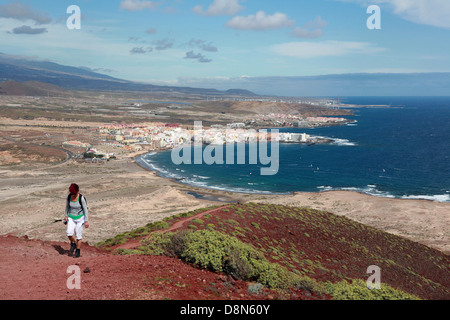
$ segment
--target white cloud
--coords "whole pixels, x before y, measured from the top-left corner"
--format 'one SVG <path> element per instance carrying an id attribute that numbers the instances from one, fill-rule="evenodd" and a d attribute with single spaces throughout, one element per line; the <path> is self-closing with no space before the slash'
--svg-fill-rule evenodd
<path id="1" fill-rule="evenodd" d="M 226 27 L 227 26 L 234 29 L 243 30 L 265 30 L 289 27 L 293 26 L 295 24 L 295 20 L 289 20 L 289 18 L 286 14 L 278 12 L 272 15 L 267 14 L 263 11 L 259 11 L 254 15 L 250 15 L 246 17 L 240 16 L 236 16 L 226 23 Z"/>
<path id="2" fill-rule="evenodd" d="M 212 45 L 212 42 L 209 42 L 209 43 L 204 40 L 198 39 L 194 39 L 194 38 L 189 41 L 188 45 L 192 47 L 197 47 L 204 51 L 211 52 L 218 52 L 218 48 Z"/>
<path id="3" fill-rule="evenodd" d="M 330 56 L 339 56 L 351 54 L 369 54 L 383 52 L 386 49 L 373 46 L 373 44 L 366 42 L 326 41 L 324 42 L 292 42 L 280 44 L 272 46 L 272 51 L 280 55 L 302 59 Z"/>
<path id="4" fill-rule="evenodd" d="M 315 20 L 308 22 L 305 26 L 308 28 L 313 28 L 322 29 L 328 26 L 328 22 L 322 19 L 321 16 L 318 16 Z"/>
<path id="5" fill-rule="evenodd" d="M 185 58 L 186 59 L 192 59 L 196 60 L 201 63 L 207 63 L 212 62 L 212 60 L 207 58 L 203 55 L 199 53 L 197 55 L 194 51 L 190 51 L 186 53 Z"/>
<path id="6" fill-rule="evenodd" d="M 310 38 L 308 39 L 318 38 L 322 36 L 323 35 L 323 31 L 321 29 L 309 30 L 304 28 L 298 27 L 296 27 L 292 33 L 293 36 L 299 38 Z"/>
<path id="7" fill-rule="evenodd" d="M 121 10 L 134 11 L 141 11 L 145 9 L 155 9 L 158 5 L 159 7 L 160 3 L 151 1 L 137 0 L 122 0 L 120 7 Z"/>
<path id="8" fill-rule="evenodd" d="M 322 29 L 328 26 L 328 22 L 324 21 L 319 15 L 315 20 L 306 23 L 304 27 L 296 27 L 292 33 L 291 33 L 294 37 L 301 38 L 318 38 L 323 35 L 323 31 Z"/>
<path id="9" fill-rule="evenodd" d="M 165 39 L 157 40 L 153 41 L 152 44 L 155 45 L 155 50 L 160 51 L 166 50 L 172 48 L 174 44 L 174 42 L 173 40 L 168 38 L 163 38 Z"/>
<path id="10" fill-rule="evenodd" d="M 239 4 L 239 0 L 214 0 L 214 2 L 209 6 L 207 10 L 203 10 L 203 6 L 199 5 L 194 7 L 193 10 L 196 13 L 201 15 L 212 16 L 229 15 L 233 15 L 241 11 L 244 7 Z"/>
<path id="11" fill-rule="evenodd" d="M 34 35 L 41 34 L 47 32 L 47 28 L 33 28 L 29 26 L 23 25 L 25 26 L 18 27 L 13 29 L 12 32 L 12 33 L 17 34 L 23 34 Z"/>
<path id="12" fill-rule="evenodd" d="M 31 7 L 27 5 L 25 5 L 18 1 L 10 3 L 6 5 L 0 5 L 0 17 L 5 18 L 10 18 L 22 21 L 26 21 L 29 20 L 33 21 L 38 25 L 47 24 L 51 22 L 51 18 L 47 14 L 43 14 L 37 11 Z"/>
<path id="13" fill-rule="evenodd" d="M 70 32 L 64 24 L 51 24 L 46 27 L 47 31 L 37 36 L 27 37 L 26 41 L 21 37 L 11 32 L 4 32 L 2 31 L 13 30 L 22 27 L 21 24 L 13 20 L 0 18 L 0 32 L 2 32 L 0 39 L 0 46 L 3 52 L 11 52 L 17 54 L 21 54 L 31 52 L 36 56 L 52 60 L 58 63 L 70 65 L 74 64 L 87 66 L 91 65 L 92 61 L 98 57 L 101 62 L 105 61 L 105 54 L 112 57 L 109 53 L 114 52 L 114 56 L 129 58 L 129 44 L 113 42 L 87 31 L 83 29 L 78 32 Z M 73 56 L 65 54 L 69 51 L 72 52 L 79 52 L 75 56 L 76 61 L 68 61 L 74 59 Z M 88 42 L 89 46 L 81 45 Z M 95 67 L 103 67 L 101 64 Z"/>
<path id="14" fill-rule="evenodd" d="M 372 4 L 377 4 L 390 10 L 402 18 L 415 23 L 433 26 L 443 28 L 450 28 L 450 0 L 369 0 L 336 0 L 334 1 L 349 2 L 353 2 L 358 3 L 364 6 L 368 6 Z"/>
<path id="15" fill-rule="evenodd" d="M 139 47 L 135 47 L 130 50 L 130 54 L 145 54 L 153 51 L 153 48 L 147 47 L 149 48 Z"/>

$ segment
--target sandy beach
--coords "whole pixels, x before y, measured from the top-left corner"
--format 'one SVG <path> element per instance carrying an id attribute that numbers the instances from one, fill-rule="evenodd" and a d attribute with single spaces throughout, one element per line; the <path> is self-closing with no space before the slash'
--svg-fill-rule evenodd
<path id="1" fill-rule="evenodd" d="M 66 241 L 65 226 L 58 220 L 62 219 L 68 187 L 73 182 L 78 183 L 88 202 L 91 227 L 84 232 L 85 241 L 94 244 L 112 237 L 120 233 L 131 230 L 179 213 L 230 202 L 263 202 L 318 209 L 341 215 L 362 223 L 421 243 L 447 253 L 450 252 L 450 203 L 441 203 L 424 200 L 409 200 L 381 198 L 348 191 L 333 191 L 318 193 L 296 193 L 292 195 L 265 195 L 245 194 L 203 189 L 185 185 L 160 177 L 154 172 L 146 170 L 135 163 L 133 158 L 138 154 L 130 154 L 122 159 L 100 163 L 82 163 L 71 160 L 62 164 L 26 170 L 10 169 L 3 167 L 0 171 L 0 235 L 10 234 L 51 241 Z M 206 196 L 199 198 L 198 194 Z"/>

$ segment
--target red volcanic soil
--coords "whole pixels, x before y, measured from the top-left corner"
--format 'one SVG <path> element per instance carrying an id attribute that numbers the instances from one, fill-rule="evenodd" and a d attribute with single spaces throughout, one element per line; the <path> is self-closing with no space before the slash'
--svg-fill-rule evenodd
<path id="1" fill-rule="evenodd" d="M 288 300 L 292 299 L 317 300 L 307 291 L 294 289 L 282 292 L 261 288 L 257 294 L 249 292 L 250 283 L 233 279 L 232 277 L 196 268 L 178 259 L 163 256 L 119 255 L 91 246 L 87 243 L 83 244 L 81 257 L 76 259 L 68 255 L 69 243 L 49 242 L 29 239 L 25 237 L 19 238 L 10 235 L 0 236 L 0 300 L 7 300 L 163 300 L 266 300 L 277 299 Z M 167 231 L 175 231 L 194 219 L 220 211 L 225 207 L 201 212 L 191 217 L 178 220 Z M 74 284 L 70 279 L 74 272 L 67 272 L 70 266 L 79 266 L 81 282 L 80 289 L 69 289 L 67 283 Z M 138 240 L 133 240 L 117 248 L 131 248 L 138 244 Z"/>
<path id="2" fill-rule="evenodd" d="M 179 216 L 167 221 L 169 226 L 165 231 L 176 231 L 186 229 L 195 230 L 208 227 L 235 236 L 244 242 L 250 243 L 259 250 L 271 261 L 302 273 L 321 282 L 369 278 L 366 272 L 369 265 L 376 265 L 382 268 L 382 282 L 425 299 L 449 299 L 449 272 L 450 260 L 447 255 L 419 244 L 356 223 L 346 218 L 319 211 L 280 206 L 248 204 L 244 205 L 230 205 L 202 212 L 189 216 Z M 137 300 L 141 299 L 156 300 L 213 300 L 318 299 L 305 290 L 270 290 L 263 288 L 256 294 L 249 290 L 250 283 L 233 279 L 225 275 L 195 268 L 179 259 L 162 256 L 134 255 L 117 255 L 112 249 L 118 248 L 125 249 L 138 248 L 142 237 L 131 239 L 123 244 L 105 244 L 102 249 L 84 243 L 78 260 L 67 255 L 69 243 L 48 242 L 6 235 L 0 237 L 0 299 L 5 300 L 74 300 Z M 79 266 L 81 282 L 81 289 L 68 289 L 67 281 L 74 274 L 66 272 L 69 266 Z"/>
<path id="3" fill-rule="evenodd" d="M 450 299 L 450 257 L 439 251 L 397 236 L 368 227 L 344 217 L 306 208 L 294 208 L 286 206 L 254 204 L 242 205 L 232 205 L 208 211 L 189 218 L 175 218 L 169 221 L 171 225 L 166 231 L 189 229 L 198 230 L 209 228 L 237 237 L 242 241 L 251 244 L 265 255 L 269 261 L 280 264 L 290 270 L 299 272 L 320 282 L 338 282 L 345 280 L 360 279 L 366 281 L 369 277 L 367 270 L 369 266 L 376 265 L 382 269 L 382 282 L 393 287 L 425 299 Z M 112 248 L 137 249 L 141 243 L 135 240 Z"/>
<path id="4" fill-rule="evenodd" d="M 263 289 L 259 295 L 248 293 L 248 283 L 241 281 L 236 281 L 228 277 L 205 270 L 194 268 L 180 260 L 163 256 L 141 256 L 133 255 L 125 256 L 115 255 L 84 244 L 81 251 L 82 256 L 77 259 L 67 256 L 68 243 L 47 242 L 11 236 L 0 236 L 0 300 L 67 300 L 161 300 L 165 299 L 184 300 L 260 300 L 278 298 L 291 298 Z M 74 265 L 79 266 L 81 273 L 81 289 L 68 289 L 67 282 L 74 283 L 69 279 L 74 273 L 67 273 L 67 268 Z"/>

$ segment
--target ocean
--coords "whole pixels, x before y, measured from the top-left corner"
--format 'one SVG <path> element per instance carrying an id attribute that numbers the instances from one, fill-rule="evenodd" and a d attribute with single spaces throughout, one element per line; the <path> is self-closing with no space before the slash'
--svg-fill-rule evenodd
<path id="1" fill-rule="evenodd" d="M 316 192 L 334 190 L 350 190 L 382 197 L 413 199 L 424 199 L 442 202 L 450 202 L 450 97 L 349 97 L 340 99 L 343 103 L 361 105 L 391 105 L 387 108 L 374 107 L 353 109 L 356 115 L 349 117 L 355 122 L 344 126 L 335 126 L 309 129 L 287 128 L 280 129 L 281 132 L 305 133 L 312 135 L 332 138 L 336 141 L 331 144 L 304 145 L 300 144 L 280 144 L 279 155 L 279 172 L 272 176 L 260 176 L 260 169 L 263 165 L 250 165 L 247 160 L 245 165 L 173 165 L 171 158 L 171 151 L 150 153 L 137 159 L 140 164 L 159 173 L 163 177 L 176 179 L 181 183 L 212 189 L 236 192 L 268 194 L 288 194 L 296 191 L 305 192 Z"/>

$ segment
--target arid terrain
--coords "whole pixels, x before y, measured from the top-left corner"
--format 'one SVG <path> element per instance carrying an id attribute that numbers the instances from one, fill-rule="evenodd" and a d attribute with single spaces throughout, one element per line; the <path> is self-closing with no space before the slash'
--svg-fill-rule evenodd
<path id="1" fill-rule="evenodd" d="M 97 139 L 94 128 L 109 121 L 117 121 L 122 118 L 129 123 L 136 121 L 149 122 L 154 120 L 116 109 L 113 113 L 105 105 L 112 106 L 115 99 L 103 97 L 103 104 L 96 98 L 85 103 L 86 97 L 76 99 L 75 107 L 69 112 L 58 97 L 47 98 L 36 110 L 36 100 L 29 97 L 1 96 L 0 109 L 0 245 L 1 299 L 275 299 L 329 299 L 327 295 L 306 294 L 305 290 L 280 292 L 267 289 L 257 290 L 257 294 L 249 293 L 249 287 L 255 283 L 233 279 L 223 274 L 196 268 L 174 257 L 147 255 L 118 255 L 94 246 L 119 235 L 185 212 L 237 203 L 275 204 L 303 210 L 316 209 L 333 214 L 422 245 L 417 252 L 424 252 L 427 245 L 439 261 L 435 274 L 448 274 L 448 270 L 441 266 L 442 259 L 448 259 L 449 247 L 450 204 L 420 200 L 405 200 L 378 198 L 353 192 L 296 193 L 292 195 L 278 196 L 240 194 L 202 189 L 179 184 L 163 178 L 138 166 L 133 159 L 138 154 L 110 147 L 118 156 L 116 160 L 90 163 L 77 159 L 86 149 L 62 146 L 64 141 L 77 140 L 105 148 L 104 142 Z M 90 228 L 85 230 L 82 257 L 76 261 L 67 256 L 67 240 L 62 222 L 68 186 L 73 182 L 78 183 L 87 199 L 90 213 Z M 68 290 L 66 286 L 67 267 L 77 262 L 82 271 L 82 287 L 90 290 Z M 440 278 L 428 281 L 440 282 L 438 295 L 432 295 L 428 289 L 408 291 L 425 298 L 448 298 L 448 284 Z M 399 283 L 408 263 L 396 261 L 392 255 L 383 255 L 378 259 L 386 259 L 402 266 L 396 269 L 392 284 L 402 287 Z M 331 270 L 337 265 L 328 263 L 319 251 L 311 253 L 307 260 L 314 261 L 313 257 L 319 255 L 325 269 Z M 361 279 L 368 279 L 364 272 L 350 268 L 347 275 L 342 269 L 339 274 L 353 279 L 358 271 Z M 226 219 L 227 211 L 219 211 L 211 215 Z M 194 197 L 189 192 L 211 196 L 207 200 Z M 294 241 L 305 241 L 311 233 L 303 230 L 302 237 Z M 293 226 L 292 233 L 291 237 L 299 236 L 298 226 Z M 408 246 L 402 248 L 412 257 L 409 246 L 416 246 L 407 241 Z M 239 118 L 233 111 L 227 121 Z M 421 271 L 409 271 L 429 279 Z M 421 255 L 417 255 L 410 263 L 412 267 Z M 313 263 L 309 269 L 317 271 L 318 265 Z M 131 241 L 128 248 L 134 248 L 136 243 Z M 349 260 L 351 255 L 337 260 Z M 422 256 L 424 265 L 430 262 Z M 103 108 L 110 111 L 95 112 Z M 240 217 L 228 217 L 236 221 Z M 351 260 L 344 264 L 349 268 Z M 265 235 L 254 233 L 258 238 Z M 319 250 L 311 245 L 310 250 Z M 318 242 L 323 244 L 327 237 Z"/>

